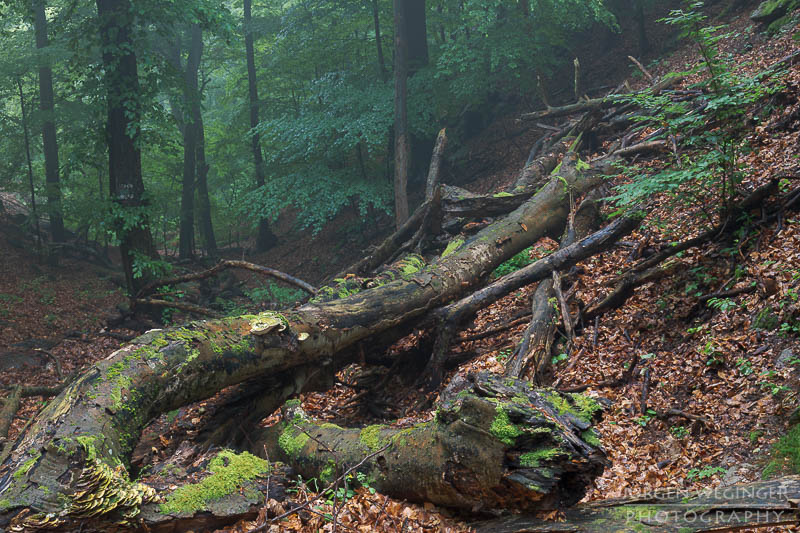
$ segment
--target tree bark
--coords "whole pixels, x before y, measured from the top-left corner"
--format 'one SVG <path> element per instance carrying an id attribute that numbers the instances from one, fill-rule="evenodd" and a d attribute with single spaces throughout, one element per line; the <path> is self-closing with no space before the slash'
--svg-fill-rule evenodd
<path id="1" fill-rule="evenodd" d="M 427 31 L 426 4 L 425 0 L 404 0 L 404 35 L 407 47 L 408 75 L 412 76 L 419 70 L 428 64 L 429 60 L 429 56 L 427 40 Z"/>
<path id="2" fill-rule="evenodd" d="M 400 229 L 409 217 L 409 211 L 407 193 L 408 172 L 410 164 L 410 144 L 408 136 L 407 107 L 407 80 L 409 71 L 408 58 L 408 49 L 406 17 L 406 3 L 402 0 L 394 0 L 395 52 L 395 59 L 394 74 L 395 80 L 394 103 L 394 126 L 395 146 L 394 161 L 395 165 L 394 176 L 395 216 L 396 228 Z"/>
<path id="3" fill-rule="evenodd" d="M 388 75 L 383 50 L 380 25 L 380 16 L 378 0 L 371 0 L 371 6 L 373 18 L 376 43 L 377 58 L 381 82 L 386 83 L 388 79 Z"/>
<path id="4" fill-rule="evenodd" d="M 54 97 L 52 77 L 52 71 L 46 50 L 48 46 L 47 21 L 44 0 L 35 0 L 33 4 L 34 10 L 34 24 L 36 47 L 43 55 L 39 57 L 39 74 L 40 108 L 43 116 L 42 129 L 43 150 L 45 162 L 47 209 L 49 219 L 52 242 L 64 242 L 65 236 L 61 203 L 62 198 L 60 185 L 58 151 L 55 123 Z"/>
<path id="5" fill-rule="evenodd" d="M 92 367 L 51 402 L 32 423 L 30 430 L 20 437 L 0 471 L 17 474 L 0 477 L 0 527 L 24 510 L 15 523 L 35 525 L 47 520 L 68 521 L 85 515 L 84 499 L 73 497 L 76 490 L 98 495 L 95 480 L 131 495 L 131 499 L 102 501 L 93 511 L 115 521 L 130 520 L 120 514 L 135 515 L 143 502 L 156 500 L 151 488 L 131 482 L 123 468 L 115 470 L 118 461 L 127 461 L 146 422 L 165 412 L 212 395 L 223 388 L 252 379 L 287 373 L 279 382 L 287 382 L 305 367 L 315 372 L 325 368 L 334 371 L 357 355 L 353 348 L 356 343 L 407 324 L 462 294 L 486 273 L 543 236 L 560 231 L 569 208 L 570 194 L 580 195 L 600 181 L 596 174 L 579 172 L 554 177 L 535 196 L 506 217 L 477 233 L 458 249 L 414 273 L 405 271 L 402 278 L 341 299 L 322 303 L 312 301 L 292 311 L 193 323 L 187 327 L 149 332 Z M 284 400 L 276 391 L 275 400 Z"/>
<path id="6" fill-rule="evenodd" d="M 135 276 L 133 266 L 137 259 L 158 258 L 150 231 L 148 219 L 146 215 L 139 143 L 141 113 L 139 99 L 140 95 L 137 64 L 131 32 L 134 14 L 130 0 L 97 0 L 97 7 L 103 53 L 105 84 L 107 95 L 107 137 L 109 149 L 109 160 L 110 196 L 122 213 L 117 218 L 117 228 L 128 293 L 132 295 L 150 279 L 148 273 L 144 271 L 142 276 Z"/>
<path id="7" fill-rule="evenodd" d="M 260 136 L 255 130 L 259 123 L 259 116 L 260 104 L 258 96 L 256 71 L 255 64 L 254 39 L 252 29 L 252 0 L 243 0 L 244 14 L 244 29 L 248 77 L 249 111 L 251 131 L 251 144 L 255 167 L 256 187 L 264 187 L 266 180 L 266 174 L 260 142 Z M 265 251 L 277 244 L 277 238 L 270 228 L 268 219 L 264 218 L 258 221 L 258 231 L 256 241 L 256 251 Z"/>
<path id="8" fill-rule="evenodd" d="M 200 113 L 200 96 L 198 88 L 198 72 L 203 49 L 202 32 L 199 24 L 193 24 L 189 29 L 190 41 L 183 83 L 184 105 L 189 119 L 184 121 L 184 151 L 183 174 L 180 214 L 179 245 L 179 259 L 190 259 L 194 257 L 194 220 L 195 210 L 194 205 L 197 168 L 198 138 L 199 127 L 198 120 Z"/>
<path id="9" fill-rule="evenodd" d="M 209 166 L 206 160 L 205 151 L 205 144 L 204 125 L 201 107 L 198 102 L 194 115 L 194 119 L 197 129 L 197 143 L 196 174 L 197 180 L 196 184 L 198 209 L 197 209 L 199 229 L 203 241 L 203 245 L 207 254 L 213 257 L 217 256 L 218 250 L 213 225 L 210 200 L 208 191 L 207 178 L 209 170 Z"/>
<path id="10" fill-rule="evenodd" d="M 346 428 L 310 421 L 298 406 L 284 408 L 284 421 L 264 430 L 254 439 L 255 447 L 266 446 L 270 457 L 297 466 L 298 472 L 306 478 L 319 478 L 324 483 L 346 467 L 357 463 L 374 452 L 379 452 L 358 469 L 379 492 L 399 498 L 473 511 L 512 508 L 523 511 L 550 510 L 574 504 L 582 498 L 593 479 L 603 471 L 606 458 L 600 448 L 585 442 L 594 416 L 601 407 L 587 398 L 560 394 L 553 391 L 532 389 L 529 382 L 485 373 L 457 381 L 445 391 L 443 400 L 437 404 L 435 420 L 403 429 L 377 425 L 361 428 Z"/>
<path id="11" fill-rule="evenodd" d="M 28 173 L 28 181 L 31 198 L 31 212 L 34 222 L 34 226 L 36 231 L 37 247 L 37 253 L 41 254 L 41 245 L 42 243 L 39 218 L 37 212 L 36 197 L 33 172 L 30 145 L 30 137 L 28 129 L 28 124 L 25 100 L 21 79 L 17 77 L 17 85 L 22 117 L 22 125 L 24 136 L 23 136 L 26 154 L 26 158 Z"/>
<path id="12" fill-rule="evenodd" d="M 553 279 L 544 278 L 538 285 L 531 300 L 532 313 L 530 322 L 523 336 L 523 341 L 513 355 L 506 363 L 506 373 L 517 378 L 526 378 L 540 386 L 549 386 L 552 381 L 551 363 L 552 349 L 556 331 L 557 315 L 553 302 L 555 295 Z M 595 200 L 589 199 L 580 205 L 560 243 L 560 249 L 567 248 L 577 240 L 585 238 L 597 225 L 599 212 Z"/>

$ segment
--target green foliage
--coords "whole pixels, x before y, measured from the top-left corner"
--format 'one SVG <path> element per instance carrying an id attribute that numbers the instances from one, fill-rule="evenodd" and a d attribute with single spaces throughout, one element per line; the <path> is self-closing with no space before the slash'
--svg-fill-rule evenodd
<path id="1" fill-rule="evenodd" d="M 739 306 L 732 299 L 728 298 L 711 298 L 707 301 L 707 305 L 712 308 L 725 312 L 736 309 Z"/>
<path id="2" fill-rule="evenodd" d="M 654 410 L 648 409 L 644 414 L 640 416 L 635 418 L 634 422 L 645 428 L 648 424 L 657 414 Z"/>
<path id="3" fill-rule="evenodd" d="M 771 459 L 767 466 L 762 473 L 765 478 L 770 477 L 778 473 L 785 471 L 796 473 L 800 472 L 800 425 L 793 425 L 785 435 L 781 437 L 773 447 L 771 453 Z"/>
<path id="4" fill-rule="evenodd" d="M 255 304 L 261 305 L 266 304 L 270 307 L 283 308 L 288 307 L 305 298 L 306 294 L 303 290 L 290 287 L 285 287 L 269 279 L 266 283 L 262 283 L 258 287 L 244 291 L 248 298 Z"/>
<path id="5" fill-rule="evenodd" d="M 708 466 L 701 468 L 691 468 L 687 474 L 687 480 L 692 481 L 698 481 L 708 479 L 718 474 L 726 472 L 724 468 L 717 466 Z"/>
<path id="6" fill-rule="evenodd" d="M 678 439 L 682 439 L 686 438 L 689 434 L 689 430 L 684 426 L 680 425 L 678 426 L 673 426 L 670 428 L 670 432 L 674 437 Z"/>
<path id="7" fill-rule="evenodd" d="M 700 207 L 710 199 L 716 202 L 723 214 L 732 204 L 743 177 L 739 157 L 750 149 L 738 128 L 750 106 L 778 88 L 767 84 L 768 73 L 745 77 L 733 71 L 733 60 L 721 56 L 717 45 L 720 40 L 729 36 L 721 32 L 723 26 L 703 26 L 706 17 L 701 12 L 702 2 L 693 2 L 688 10 L 674 10 L 663 21 L 680 29 L 680 36 L 693 42 L 703 59 L 696 68 L 680 74 L 687 75 L 701 73 L 705 75 L 704 79 L 691 87 L 704 91 L 705 105 L 697 107 L 684 102 L 674 102 L 667 91 L 659 95 L 644 92 L 629 96 L 620 96 L 619 100 L 634 103 L 645 111 L 637 120 L 644 125 L 661 130 L 660 138 L 669 139 L 681 138 L 682 148 L 674 164 L 653 174 L 634 167 L 622 167 L 622 172 L 630 179 L 629 183 L 619 186 L 613 200 L 621 207 L 631 207 L 646 201 L 654 194 L 667 193 L 674 200 Z M 691 190 L 681 187 L 685 184 L 693 184 Z"/>
<path id="8" fill-rule="evenodd" d="M 530 255 L 533 247 L 529 247 L 515 255 L 497 267 L 492 274 L 493 277 L 498 278 L 520 269 L 530 264 L 532 261 Z"/>

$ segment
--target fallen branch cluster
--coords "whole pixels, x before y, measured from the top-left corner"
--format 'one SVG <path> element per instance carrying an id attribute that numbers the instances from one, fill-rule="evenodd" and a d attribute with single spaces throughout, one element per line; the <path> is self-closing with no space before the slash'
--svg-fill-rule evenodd
<path id="1" fill-rule="evenodd" d="M 610 96 L 528 114 L 525 121 L 580 114 L 580 118 L 549 130 L 534 148 L 525 167 L 507 193 L 484 197 L 439 184 L 439 169 L 447 140 L 442 129 L 433 154 L 424 201 L 403 226 L 337 279 L 375 275 L 383 265 L 405 260 L 401 270 L 328 299 L 318 297 L 294 309 L 203 322 L 145 333 L 65 385 L 0 460 L 0 529 L 20 530 L 40 528 L 79 529 L 89 516 L 100 530 L 136 524 L 154 531 L 211 527 L 256 515 L 265 500 L 284 500 L 292 470 L 272 468 L 252 455 L 221 452 L 204 466 L 210 475 L 234 462 L 245 461 L 249 470 L 225 497 L 181 507 L 181 489 L 190 486 L 188 473 L 180 481 L 178 490 L 133 481 L 124 469 L 148 420 L 236 386 L 238 415 L 216 420 L 206 435 L 207 442 L 230 444 L 234 426 L 251 453 L 282 460 L 302 475 L 321 479 L 335 490 L 351 471 L 363 474 L 379 490 L 393 496 L 473 511 L 494 509 L 551 510 L 576 503 L 606 464 L 591 426 L 601 411 L 599 403 L 578 393 L 590 385 L 559 391 L 540 388 L 519 378 L 530 375 L 540 384 L 550 384 L 549 364 L 556 324 L 561 319 L 567 340 L 580 333 L 580 325 L 621 304 L 640 284 L 670 272 L 661 264 L 675 253 L 708 242 L 734 228 L 734 212 L 721 224 L 684 243 L 664 248 L 623 275 L 609 296 L 582 309 L 577 317 L 570 312 L 570 290 L 562 290 L 566 272 L 579 262 L 607 250 L 641 223 L 641 215 L 622 216 L 597 230 L 597 198 L 579 201 L 600 187 L 618 159 L 668 148 L 665 142 L 646 138 L 629 145 L 630 107 Z M 415 327 L 433 329 L 434 343 L 428 366 L 420 378 L 431 390 L 443 383 L 450 344 L 469 317 L 514 290 L 538 281 L 526 335 L 503 376 L 480 375 L 452 381 L 441 395 L 434 420 L 405 428 L 382 426 L 346 428 L 310 420 L 291 397 L 305 391 L 330 388 L 337 370 L 364 358 L 363 346 L 384 346 Z M 211 269 L 155 282 L 136 294 L 136 305 L 167 305 L 202 315 L 203 308 L 157 299 L 157 288 L 206 279 L 228 268 L 246 269 L 297 286 L 312 295 L 325 292 L 287 274 L 241 261 L 222 261 Z M 501 264 L 544 237 L 561 239 L 559 250 L 521 269 L 492 281 L 489 275 Z M 592 161 L 593 138 L 600 129 L 620 135 L 615 147 Z M 762 204 L 776 191 L 772 183 L 751 193 L 737 208 L 743 211 Z M 7 426 L 25 390 L 17 386 L 0 411 L 0 430 Z M 635 349 L 630 366 L 619 378 L 591 386 L 613 386 L 630 381 L 640 358 Z M 259 420 L 283 406 L 283 419 L 269 428 L 256 429 Z M 667 91 L 677 80 L 671 77 L 654 83 L 651 92 Z M 659 416 L 699 417 L 677 410 L 665 410 Z"/>

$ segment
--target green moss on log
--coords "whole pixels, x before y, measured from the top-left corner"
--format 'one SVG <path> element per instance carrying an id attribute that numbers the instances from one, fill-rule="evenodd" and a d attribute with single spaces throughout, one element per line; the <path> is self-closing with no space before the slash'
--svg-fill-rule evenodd
<path id="1" fill-rule="evenodd" d="M 490 427 L 490 433 L 503 443 L 509 446 L 513 446 L 515 444 L 516 438 L 524 432 L 511 422 L 507 413 L 501 405 L 498 405 L 496 409 L 496 415 Z"/>
<path id="2" fill-rule="evenodd" d="M 174 514 L 193 513 L 205 509 L 210 502 L 218 500 L 231 494 L 242 487 L 245 482 L 267 473 L 269 469 L 269 463 L 247 452 L 239 454 L 229 450 L 224 450 L 208 463 L 208 470 L 213 473 L 198 483 L 183 486 L 170 494 L 165 503 L 161 504 L 160 508 L 163 513 Z"/>
<path id="3" fill-rule="evenodd" d="M 520 456 L 520 465 L 530 468 L 536 468 L 541 466 L 541 462 L 552 460 L 565 453 L 557 448 L 546 448 L 526 453 Z"/>
<path id="4" fill-rule="evenodd" d="M 457 238 L 449 242 L 447 246 L 443 252 L 440 258 L 445 258 L 459 249 L 463 245 L 465 241 L 461 238 Z"/>
<path id="5" fill-rule="evenodd" d="M 592 421 L 597 412 L 601 411 L 602 407 L 598 402 L 591 398 L 582 394 L 574 393 L 570 393 L 565 397 L 558 393 L 554 391 L 548 394 L 548 399 L 561 416 L 562 415 L 569 413 L 581 420 L 588 423 Z"/>
<path id="6" fill-rule="evenodd" d="M 383 427 L 382 425 L 372 425 L 362 429 L 359 435 L 359 441 L 371 450 L 374 451 L 378 450 L 381 446 L 380 436 L 380 432 Z"/>
<path id="7" fill-rule="evenodd" d="M 12 479 L 20 479 L 27 474 L 30 469 L 34 466 L 41 456 L 41 452 L 36 451 L 33 456 L 24 462 L 12 475 Z"/>
<path id="8" fill-rule="evenodd" d="M 278 440 L 278 444 L 280 447 L 288 457 L 294 457 L 298 455 L 309 439 L 309 437 L 306 433 L 295 427 L 287 425 L 287 426 L 281 434 Z"/>

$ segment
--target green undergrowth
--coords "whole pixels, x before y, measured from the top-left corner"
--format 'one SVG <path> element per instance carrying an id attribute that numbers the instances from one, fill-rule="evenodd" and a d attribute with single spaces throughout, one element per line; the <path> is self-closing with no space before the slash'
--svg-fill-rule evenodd
<path id="1" fill-rule="evenodd" d="M 780 438 L 771 451 L 771 458 L 768 463 L 763 472 L 763 477 L 767 478 L 788 471 L 792 473 L 800 473 L 800 425 L 794 425 L 784 436 Z"/>
<path id="2" fill-rule="evenodd" d="M 497 267 L 492 274 L 493 278 L 498 278 L 518 270 L 532 263 L 530 255 L 532 247 L 529 247 L 515 255 Z"/>
<path id="3" fill-rule="evenodd" d="M 247 452 L 239 454 L 229 450 L 224 450 L 208 463 L 208 470 L 213 473 L 198 483 L 182 486 L 168 496 L 166 502 L 160 505 L 161 513 L 171 514 L 190 513 L 204 509 L 208 503 L 221 499 L 239 489 L 244 483 L 268 472 L 270 463 Z"/>

